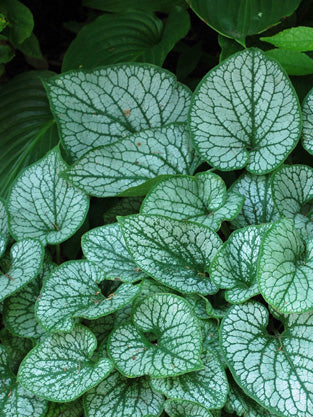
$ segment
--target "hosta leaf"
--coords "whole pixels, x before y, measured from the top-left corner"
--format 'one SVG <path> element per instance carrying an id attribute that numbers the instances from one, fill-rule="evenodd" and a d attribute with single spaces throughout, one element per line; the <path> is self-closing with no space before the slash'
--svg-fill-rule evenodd
<path id="1" fill-rule="evenodd" d="M 98 265 L 105 273 L 106 279 L 119 279 L 124 282 L 129 282 L 131 283 L 139 280 L 147 276 L 137 267 L 126 246 L 120 227 L 118 223 L 114 223 L 109 225 L 99 227 L 91 230 L 82 236 L 82 249 L 85 256 L 88 260 Z"/>
<path id="2" fill-rule="evenodd" d="M 82 402 L 81 400 L 76 400 L 76 401 L 60 404 L 61 403 L 56 403 L 50 402 L 49 405 L 47 413 L 46 412 L 45 417 L 81 417 L 83 413 L 83 409 Z"/>
<path id="3" fill-rule="evenodd" d="M 236 218 L 232 221 L 232 225 L 237 228 L 241 228 L 250 225 L 272 222 L 278 220 L 279 214 L 276 209 L 272 197 L 270 180 L 270 176 L 257 176 L 249 174 L 244 174 L 235 182 L 231 188 L 232 192 L 239 193 L 246 198 L 245 199 L 242 210 Z"/>
<path id="4" fill-rule="evenodd" d="M 201 370 L 194 372 L 190 372 L 180 376 L 169 378 L 153 378 L 151 381 L 151 386 L 157 391 L 162 393 L 168 398 L 180 400 L 185 400 L 193 402 L 203 406 L 208 409 L 216 408 L 220 408 L 224 405 L 228 391 L 228 384 L 225 372 L 219 360 L 212 351 L 207 351 L 202 357 L 204 368 Z"/>
<path id="5" fill-rule="evenodd" d="M 146 273 L 165 285 L 184 293 L 199 293 L 205 295 L 217 292 L 217 288 L 206 274 L 210 263 L 222 243 L 218 235 L 206 226 L 190 222 L 186 222 L 155 215 L 135 215 L 118 219 L 128 248 L 138 266 Z"/>
<path id="6" fill-rule="evenodd" d="M 21 337 L 30 338 L 37 340 L 43 336 L 45 332 L 38 322 L 35 317 L 35 303 L 41 291 L 42 283 L 53 270 L 56 265 L 52 263 L 44 262 L 39 276 L 20 291 L 9 298 L 5 300 L 3 318 L 6 327 L 14 334 Z"/>
<path id="7" fill-rule="evenodd" d="M 311 154 L 313 154 L 313 98 L 313 89 L 311 89 L 303 101 L 302 108 L 303 121 L 302 144 L 305 150 Z"/>
<path id="8" fill-rule="evenodd" d="M 83 0 L 83 5 L 89 7 L 108 12 L 116 12 L 114 13 L 122 12 L 127 9 L 135 9 L 133 8 L 144 10 L 151 12 L 159 11 L 160 12 L 167 13 L 175 6 L 186 7 L 186 3 L 182 0 L 139 0 L 134 4 L 133 0 Z"/>
<path id="9" fill-rule="evenodd" d="M 0 92 L 1 98 L 0 111 L 0 194 L 5 198 L 12 182 L 20 171 L 25 167 L 43 157 L 45 153 L 58 144 L 59 139 L 53 117 L 50 111 L 47 96 L 39 77 L 46 78 L 50 77 L 54 73 L 46 71 L 29 71 L 21 74 L 1 86 Z"/>
<path id="10" fill-rule="evenodd" d="M 163 128 L 153 129 L 131 135 L 115 143 L 98 148 L 89 152 L 67 170 L 64 176 L 72 183 L 89 194 L 99 197 L 117 196 L 131 188 L 126 194 L 132 196 L 145 195 L 153 183 L 156 177 L 164 175 L 187 174 L 192 174 L 197 166 L 197 162 L 187 128 L 185 124 L 172 124 Z"/>
<path id="11" fill-rule="evenodd" d="M 154 187 L 147 196 L 144 201 L 141 208 L 141 213 L 157 215 L 162 215 L 181 220 L 189 220 L 206 225 L 214 230 L 218 230 L 222 220 L 231 220 L 237 215 L 241 208 L 243 203 L 243 197 L 234 193 L 227 193 L 225 184 L 219 176 L 209 171 L 198 173 L 194 177 L 188 176 L 179 176 L 171 177 L 161 182 Z"/>
<path id="12" fill-rule="evenodd" d="M 0 301 L 17 292 L 35 278 L 39 272 L 41 268 L 44 255 L 44 250 L 40 242 L 34 239 L 24 239 L 15 243 L 11 248 L 11 260 L 7 272 L 1 274 L 0 278 Z"/>
<path id="13" fill-rule="evenodd" d="M 90 150 L 99 146 L 116 142 L 125 136 L 150 128 L 160 127 L 173 122 L 186 121 L 187 112 L 190 101 L 190 91 L 181 84 L 177 83 L 175 76 L 163 69 L 147 64 L 119 64 L 89 71 L 74 71 L 49 79 L 45 84 L 50 102 L 51 108 L 55 116 L 64 145 L 73 159 L 77 159 Z"/>
<path id="14" fill-rule="evenodd" d="M 167 414 L 171 417 L 212 417 L 212 414 L 204 407 L 198 404 L 195 404 L 188 401 L 174 400 L 166 400 L 164 406 L 164 408 Z"/>
<path id="15" fill-rule="evenodd" d="M 66 164 L 62 159 L 58 148 L 55 148 L 43 158 L 26 169 L 16 180 L 10 192 L 8 199 L 8 208 L 10 229 L 12 234 L 17 240 L 26 237 L 33 237 L 41 240 L 44 245 L 49 244 L 58 244 L 69 238 L 79 229 L 83 222 L 87 213 L 89 206 L 88 197 L 79 190 L 69 184 L 63 179 L 58 177 L 58 174 L 66 168 Z"/>
<path id="16" fill-rule="evenodd" d="M 51 273 L 44 283 L 41 294 L 36 307 L 36 316 L 42 326 L 48 331 L 68 331 L 72 329 L 75 323 L 72 319 L 76 317 L 83 317 L 89 319 L 95 319 L 110 314 L 131 302 L 136 297 L 141 287 L 128 284 L 121 285 L 114 294 L 103 295 L 98 285 L 104 278 L 104 273 L 99 267 L 87 261 L 83 260 L 81 261 L 71 261 L 64 263 Z"/>
<path id="17" fill-rule="evenodd" d="M 312 356 L 313 343 L 312 332 L 313 318 L 312 313 L 287 316 L 284 322 L 284 334 L 274 337 L 266 332 L 266 327 L 268 323 L 268 312 L 264 306 L 255 302 L 249 302 L 245 304 L 233 306 L 222 322 L 221 331 L 221 337 L 222 349 L 230 369 L 236 381 L 240 385 L 247 395 L 255 400 L 274 413 L 288 417 L 307 417 L 312 416 L 313 399 L 312 392 L 312 371 L 313 367 Z"/>
<path id="18" fill-rule="evenodd" d="M 7 355 L 4 347 L 0 345 L 0 367 L 1 387 L 2 385 L 0 396 L 0 412 L 2 416 L 9 417 L 42 417 L 45 413 L 47 406 L 47 401 L 36 397 L 31 393 L 23 388 L 21 385 L 16 382 L 16 377 L 11 371 L 8 364 L 9 359 Z"/>
<path id="19" fill-rule="evenodd" d="M 297 26 L 299 27 L 293 27 L 282 31 L 273 36 L 265 37 L 261 37 L 260 40 L 270 43 L 275 46 L 279 48 L 296 51 L 304 52 L 313 50 L 313 27 Z"/>
<path id="20" fill-rule="evenodd" d="M 132 316 L 134 325 L 130 323 L 120 326 L 110 334 L 108 344 L 108 352 L 118 370 L 123 374 L 129 377 L 136 377 L 144 375 L 149 375 L 155 377 L 164 377 L 178 375 L 203 368 L 200 358 L 201 346 L 201 331 L 196 319 L 193 315 L 189 305 L 183 298 L 170 294 L 157 294 L 146 298 L 134 310 Z"/>
<path id="21" fill-rule="evenodd" d="M 210 265 L 210 276 L 214 283 L 219 287 L 227 290 L 225 294 L 226 300 L 232 303 L 241 303 L 258 294 L 259 290 L 257 280 L 257 270 L 256 265 L 262 240 L 264 234 L 270 226 L 266 225 L 250 226 L 234 231 L 216 255 Z"/>
<path id="22" fill-rule="evenodd" d="M 183 8 L 175 8 L 169 15 L 163 25 L 162 20 L 153 14 L 145 11 L 137 10 L 124 11 L 119 14 L 104 14 L 82 28 L 79 32 L 74 40 L 70 45 L 65 54 L 62 67 L 63 72 L 77 68 L 92 68 L 102 65 L 113 64 L 121 62 L 144 62 L 162 66 L 167 55 L 177 42 L 186 35 L 190 27 L 190 21 L 188 13 Z"/>
<path id="23" fill-rule="evenodd" d="M 3 201 L 0 198 L 0 257 L 2 256 L 6 248 L 6 246 L 8 242 L 10 234 L 9 235 L 8 218 L 6 208 Z"/>
<path id="24" fill-rule="evenodd" d="M 290 220 L 282 219 L 275 223 L 266 234 L 262 242 L 258 264 L 258 272 L 257 274 L 261 293 L 268 303 L 282 313 L 300 313 L 313 309 L 313 290 L 311 284 L 311 279 L 313 268 L 313 239 L 304 242 Z"/>
<path id="25" fill-rule="evenodd" d="M 53 401 L 62 402 L 71 401 L 77 398 L 83 393 L 96 385 L 109 374 L 112 368 L 111 362 L 106 358 L 101 358 L 98 362 L 94 362 L 91 358 L 96 346 L 96 339 L 92 333 L 85 327 L 79 325 L 69 333 L 56 333 L 48 336 L 29 353 L 23 361 L 20 367 L 18 375 L 18 381 L 26 388 L 40 397 Z"/>
<path id="26" fill-rule="evenodd" d="M 267 57 L 259 49 L 247 49 L 232 56 L 210 71 L 203 79 L 195 91 L 189 115 L 191 134 L 195 146 L 201 157 L 209 162 L 214 167 L 227 171 L 245 167 L 249 172 L 257 174 L 264 174 L 273 170 L 283 162 L 296 145 L 300 135 L 301 127 L 301 117 L 298 99 L 293 87 L 282 69 L 276 61 Z"/>
<path id="27" fill-rule="evenodd" d="M 88 392 L 84 398 L 84 406 L 86 413 L 86 417 L 148 417 L 159 416 L 163 409 L 163 405 L 164 401 L 163 396 L 153 391 L 149 385 L 149 381 L 145 378 L 128 379 L 124 377 L 116 371 L 113 372 L 103 381 L 99 385 Z"/>

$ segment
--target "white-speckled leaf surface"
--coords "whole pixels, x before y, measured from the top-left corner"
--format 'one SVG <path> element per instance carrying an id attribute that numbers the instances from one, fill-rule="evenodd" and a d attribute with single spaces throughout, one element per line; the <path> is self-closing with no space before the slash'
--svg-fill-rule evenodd
<path id="1" fill-rule="evenodd" d="M 205 408 L 198 404 L 195 404 L 187 401 L 175 400 L 166 400 L 164 408 L 167 414 L 171 417 L 212 417 L 212 414 Z"/>
<path id="2" fill-rule="evenodd" d="M 193 315 L 189 305 L 183 298 L 170 294 L 157 294 L 146 298 L 135 308 L 132 315 L 133 323 L 122 325 L 113 331 L 109 337 L 108 346 L 108 352 L 118 370 L 123 374 L 129 377 L 136 377 L 144 375 L 149 375 L 155 377 L 163 377 L 179 375 L 199 369 L 203 367 L 200 357 L 201 349 L 201 331 L 197 320 Z"/>
<path id="3" fill-rule="evenodd" d="M 217 287 L 206 274 L 210 263 L 222 243 L 218 235 L 208 227 L 190 222 L 185 222 L 157 215 L 134 215 L 118 219 L 120 223 L 127 246 L 135 261 L 141 269 L 165 285 L 184 293 L 199 293 L 205 295 L 217 292 Z"/>
<path id="4" fill-rule="evenodd" d="M 146 274 L 140 271 L 129 252 L 126 246 L 120 227 L 119 223 L 115 223 L 95 228 L 84 234 L 82 238 L 82 248 L 84 256 L 90 261 L 98 265 L 105 273 L 106 279 L 114 279 L 118 278 L 122 281 L 131 283 L 139 280 L 147 276 Z"/>
<path id="5" fill-rule="evenodd" d="M 96 69 L 89 71 L 73 71 L 51 78 L 45 82 L 51 109 L 57 122 L 61 138 L 65 147 L 70 153 L 73 159 L 78 159 L 88 151 L 97 147 L 118 141 L 122 138 L 130 134 L 151 128 L 160 127 L 173 122 L 186 122 L 191 93 L 188 88 L 177 82 L 175 76 L 166 70 L 152 65 L 131 63 L 133 64 L 119 64 Z"/>
<path id="6" fill-rule="evenodd" d="M 14 183 L 8 197 L 8 207 L 10 231 L 16 240 L 26 237 L 31 237 L 39 239 L 44 245 L 49 244 L 58 244 L 69 238 L 79 229 L 83 222 L 87 213 L 89 206 L 89 201 L 86 195 L 63 179 L 59 177 L 59 173 L 64 170 L 67 166 L 61 157 L 58 147 L 56 147 L 46 155 L 42 159 L 28 167 L 21 173 Z"/>
<path id="7" fill-rule="evenodd" d="M 10 259 L 10 265 L 7 272 L 0 274 L 0 301 L 15 293 L 37 277 L 42 265 L 44 254 L 44 249 L 40 241 L 33 239 L 23 239 L 13 245 L 10 251 L 11 258 Z"/>
<path id="8" fill-rule="evenodd" d="M 85 327 L 79 325 L 68 333 L 55 333 L 48 336 L 28 354 L 21 364 L 18 374 L 18 381 L 32 392 L 41 397 L 53 401 L 61 402 L 72 401 L 97 384 L 108 375 L 112 368 L 111 361 L 106 358 L 102 357 L 98 362 L 94 362 L 91 358 L 97 344 L 94 335 Z"/>
<path id="9" fill-rule="evenodd" d="M 198 160 L 194 151 L 186 124 L 176 123 L 160 128 L 147 130 L 143 132 L 133 134 L 114 143 L 92 150 L 85 155 L 64 173 L 65 178 L 75 185 L 89 194 L 99 197 L 117 196 L 127 191 L 129 195 L 145 195 L 144 188 L 145 183 L 163 175 L 192 174 L 197 166 Z"/>
<path id="10" fill-rule="evenodd" d="M 284 333 L 277 337 L 268 334 L 266 328 L 268 321 L 268 310 L 262 305 L 255 302 L 249 302 L 245 304 L 233 306 L 222 322 L 221 331 L 221 341 L 223 352 L 232 373 L 236 381 L 242 388 L 246 394 L 274 413 L 287 417 L 311 417 L 313 413 L 313 362 L 312 358 L 313 340 L 312 330 L 313 322 L 312 312 L 298 315 L 294 314 L 288 316 L 284 322 Z"/>
<path id="11" fill-rule="evenodd" d="M 311 154 L 313 154 L 313 89 L 311 89 L 303 101 L 302 106 L 303 127 L 302 136 L 302 144 L 305 150 Z"/>
<path id="12" fill-rule="evenodd" d="M 103 381 L 99 385 L 88 392 L 84 398 L 84 406 L 86 413 L 86 417 L 148 417 L 159 416 L 163 409 L 164 399 L 162 395 L 157 393 L 150 388 L 148 379 L 144 377 L 133 379 L 129 379 L 124 377 L 116 371 L 113 372 Z"/>
<path id="13" fill-rule="evenodd" d="M 213 166 L 222 170 L 233 170 L 245 167 L 249 172 L 257 174 L 264 174 L 273 170 L 284 161 L 297 144 L 301 129 L 301 118 L 299 102 L 294 89 L 282 68 L 276 61 L 266 56 L 262 51 L 251 47 L 232 56 L 211 70 L 202 80 L 195 91 L 191 105 L 189 117 L 192 139 L 201 157 L 206 160 Z"/>
<path id="14" fill-rule="evenodd" d="M 223 180 L 217 175 L 209 171 L 196 174 L 194 177 L 188 176 L 177 176 L 166 179 L 155 186 L 149 193 L 142 204 L 141 213 L 145 214 L 162 215 L 181 220 L 190 220 L 208 226 L 214 230 L 218 230 L 222 220 L 232 220 L 239 212 L 243 203 L 243 197 L 238 194 L 226 192 L 226 187 Z"/>
<path id="15" fill-rule="evenodd" d="M 8 222 L 8 218 L 5 205 L 2 199 L 0 199 L 0 257 L 1 257 L 5 250 L 10 235 L 9 232 Z"/>
<path id="16" fill-rule="evenodd" d="M 104 272 L 97 265 L 85 260 L 77 260 L 64 263 L 52 272 L 46 280 L 41 291 L 41 297 L 38 299 L 36 307 L 36 316 L 41 325 L 48 331 L 68 331 L 72 329 L 75 324 L 74 317 L 81 317 L 89 319 L 95 319 L 112 313 L 130 303 L 138 294 L 140 290 L 140 286 L 134 286 L 130 284 L 123 284 L 112 294 L 103 294 L 98 285 L 104 278 Z"/>

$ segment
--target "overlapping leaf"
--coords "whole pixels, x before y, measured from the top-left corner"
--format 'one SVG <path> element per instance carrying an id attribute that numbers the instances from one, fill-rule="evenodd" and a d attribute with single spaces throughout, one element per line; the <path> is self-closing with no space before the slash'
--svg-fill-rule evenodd
<path id="1" fill-rule="evenodd" d="M 162 215 L 181 220 L 188 220 L 206 225 L 214 230 L 218 230 L 222 220 L 231 220 L 237 215 L 241 208 L 243 203 L 243 197 L 235 193 L 227 193 L 225 184 L 221 178 L 209 171 L 197 174 L 193 177 L 189 176 L 177 176 L 168 178 L 155 186 L 146 197 L 141 208 L 141 213 L 157 215 Z"/>
<path id="2" fill-rule="evenodd" d="M 66 168 L 66 164 L 62 159 L 58 148 L 55 148 L 43 158 L 26 169 L 16 180 L 10 192 L 8 199 L 8 207 L 10 230 L 13 236 L 17 239 L 21 239 L 25 237 L 33 237 L 41 240 L 44 245 L 49 244 L 58 244 L 72 236 L 78 230 L 82 224 L 88 211 L 89 205 L 88 197 L 82 192 L 69 184 L 57 175 Z"/>
<path id="3" fill-rule="evenodd" d="M 18 291 L 30 282 L 35 279 L 41 268 L 44 255 L 44 250 L 40 242 L 35 239 L 23 239 L 12 246 L 10 251 L 11 259 L 7 271 L 1 274 L 0 287 L 0 301 L 17 292 Z"/>
<path id="4" fill-rule="evenodd" d="M 279 48 L 295 51 L 304 52 L 313 50 L 313 27 L 298 26 L 286 29 L 272 36 L 265 37 L 261 37 L 260 40 L 265 41 Z"/>
<path id="5" fill-rule="evenodd" d="M 116 222 L 116 216 L 124 216 L 138 213 L 140 209 L 142 203 L 143 197 L 123 197 L 119 198 L 117 197 L 114 204 L 109 208 L 105 211 L 103 216 L 104 224 L 108 224 Z"/>
<path id="6" fill-rule="evenodd" d="M 232 303 L 240 303 L 245 301 L 259 293 L 257 278 L 257 270 L 256 266 L 262 239 L 269 226 L 265 225 L 251 226 L 234 231 L 214 258 L 210 266 L 210 276 L 214 283 L 219 287 L 227 290 L 225 294 L 226 300 Z"/>
<path id="7" fill-rule="evenodd" d="M 198 159 L 195 155 L 186 125 L 175 123 L 165 127 L 156 129 L 150 129 L 140 133 L 133 134 L 115 143 L 98 148 L 89 152 L 67 170 L 64 176 L 72 183 L 89 194 L 99 197 L 117 196 L 124 192 L 124 195 L 136 196 L 145 195 L 154 183 L 158 176 L 164 176 L 180 174 L 192 174 L 198 164 Z"/>
<path id="8" fill-rule="evenodd" d="M 58 403 L 50 402 L 49 405 L 47 413 L 46 412 L 45 417 L 80 417 L 83 413 L 83 409 L 82 402 L 80 399 L 72 402 L 62 403 Z"/>
<path id="9" fill-rule="evenodd" d="M 136 377 L 144 375 L 149 375 L 155 377 L 165 377 L 179 375 L 203 368 L 200 358 L 201 348 L 201 331 L 196 319 L 193 315 L 189 305 L 183 298 L 170 294 L 157 294 L 146 298 L 135 308 L 132 315 L 133 323 L 121 325 L 110 334 L 108 344 L 108 352 L 118 370 L 123 374 L 129 377 Z"/>
<path id="10" fill-rule="evenodd" d="M 297 96 L 289 80 L 277 62 L 267 57 L 259 49 L 247 49 L 232 56 L 210 71 L 201 81 L 194 94 L 189 115 L 191 136 L 197 150 L 202 158 L 208 161 L 214 167 L 227 171 L 245 167 L 249 172 L 257 174 L 264 174 L 273 170 L 283 162 L 296 145 L 300 135 L 301 127 L 301 115 Z"/>
<path id="11" fill-rule="evenodd" d="M 102 226 L 91 230 L 82 236 L 82 249 L 85 256 L 88 260 L 98 265 L 105 273 L 106 279 L 119 279 L 124 282 L 135 282 L 145 277 L 147 275 L 138 268 L 126 247 L 125 242 L 120 227 L 118 223 L 114 223 L 106 226 Z"/>
<path id="12" fill-rule="evenodd" d="M 103 416 L 110 417 L 155 417 L 159 416 L 163 409 L 164 397 L 157 393 L 150 388 L 148 379 L 144 377 L 143 378 L 129 379 L 124 377 L 116 371 L 113 372 L 103 381 L 99 385 L 88 392 L 84 398 L 84 404 L 86 412 L 86 417 L 99 417 Z"/>
<path id="13" fill-rule="evenodd" d="M 274 337 L 266 332 L 268 321 L 268 312 L 264 306 L 255 302 L 249 302 L 243 305 L 237 305 L 233 307 L 223 321 L 221 329 L 221 337 L 222 349 L 230 369 L 236 381 L 242 388 L 248 396 L 254 399 L 275 414 L 291 417 L 308 417 L 312 415 L 313 398 L 312 391 L 312 373 L 313 365 L 312 358 L 313 340 L 312 333 L 313 317 L 311 312 L 299 315 L 294 314 L 287 316 L 284 322 L 284 333 Z"/>
<path id="14" fill-rule="evenodd" d="M 62 402 L 71 401 L 77 398 L 83 393 L 96 385 L 109 374 L 112 368 L 111 362 L 106 358 L 101 358 L 98 362 L 94 362 L 91 358 L 96 346 L 96 339 L 92 333 L 85 327 L 78 325 L 70 333 L 55 333 L 47 337 L 30 352 L 23 361 L 18 372 L 18 381 L 26 388 L 40 397 L 53 401 Z"/>
<path id="15" fill-rule="evenodd" d="M 258 278 L 260 290 L 263 296 L 274 308 L 283 313 L 300 313 L 313 309 L 313 291 L 311 283 L 311 279 L 313 268 L 313 239 L 304 242 L 300 235 L 293 225 L 292 221 L 286 219 L 282 219 L 275 223 L 266 234 L 262 242 L 258 264 Z"/>
<path id="16" fill-rule="evenodd" d="M 151 381 L 151 386 L 157 391 L 162 393 L 168 398 L 180 400 L 186 400 L 202 406 L 209 410 L 215 408 L 222 408 L 225 402 L 228 391 L 228 384 L 225 372 L 218 358 L 211 350 L 208 350 L 202 357 L 204 368 L 198 371 L 185 374 L 180 376 L 169 378 L 153 378 Z"/>
<path id="17" fill-rule="evenodd" d="M 128 135 L 144 130 L 163 126 L 173 122 L 185 122 L 191 94 L 187 88 L 177 82 L 173 74 L 152 65 L 132 63 L 134 64 L 118 64 L 90 71 L 73 71 L 50 79 L 45 83 L 52 111 L 55 116 L 63 143 L 74 160 L 79 158 L 88 151 L 99 146 L 116 142 Z"/>
<path id="18" fill-rule="evenodd" d="M 173 400 L 167 400 L 164 405 L 164 408 L 167 414 L 171 417 L 212 417 L 212 415 L 206 408 L 201 406 L 202 405 L 192 403 L 187 401 Z"/>
<path id="19" fill-rule="evenodd" d="M 83 5 L 89 7 L 93 8 L 107 12 L 113 12 L 117 13 L 129 9 L 134 9 L 134 8 L 151 12 L 160 12 L 167 13 L 176 6 L 186 7 L 186 3 L 182 0 L 139 0 L 134 4 L 133 0 L 83 0 Z"/>
<path id="20" fill-rule="evenodd" d="M 20 364 L 23 359 L 26 355 L 33 347 L 32 341 L 28 339 L 15 336 L 8 331 L 7 328 L 3 328 L 0 333 L 0 340 L 2 345 L 4 346 L 9 358 L 8 363 L 10 369 L 15 375 L 17 372 Z"/>
<path id="21" fill-rule="evenodd" d="M 313 132 L 312 134 L 313 128 L 313 89 L 311 89 L 305 98 L 302 105 L 303 126 L 302 139 L 302 144 L 306 151 L 310 153 L 311 154 L 313 154 Z"/>
<path id="22" fill-rule="evenodd" d="M 163 284 L 184 293 L 199 293 L 205 295 L 217 292 L 217 288 L 206 273 L 212 259 L 222 243 L 218 235 L 208 227 L 190 222 L 186 222 L 155 215 L 134 215 L 118 219 L 120 223 L 127 246 L 135 261 L 141 269 Z"/>
<path id="23" fill-rule="evenodd" d="M 236 181 L 231 188 L 231 191 L 238 193 L 245 197 L 242 210 L 236 218 L 232 221 L 232 225 L 237 228 L 241 228 L 250 225 L 272 222 L 278 220 L 279 214 L 274 205 L 271 190 L 270 177 L 266 176 L 258 176 L 249 174 L 245 174 Z"/>
<path id="24" fill-rule="evenodd" d="M 8 219 L 6 209 L 4 204 L 2 200 L 0 198 L 0 257 L 2 256 L 6 248 L 7 243 L 9 239 L 10 233 L 9 235 Z"/>
<path id="25" fill-rule="evenodd" d="M 104 278 L 104 272 L 96 265 L 85 260 L 65 262 L 51 273 L 44 283 L 41 294 L 36 306 L 36 316 L 42 326 L 48 331 L 68 331 L 72 329 L 75 323 L 74 317 L 83 317 L 89 319 L 95 319 L 110 314 L 126 305 L 132 301 L 140 291 L 140 286 L 133 286 L 129 284 L 123 284 L 112 294 L 103 295 L 98 285 Z"/>

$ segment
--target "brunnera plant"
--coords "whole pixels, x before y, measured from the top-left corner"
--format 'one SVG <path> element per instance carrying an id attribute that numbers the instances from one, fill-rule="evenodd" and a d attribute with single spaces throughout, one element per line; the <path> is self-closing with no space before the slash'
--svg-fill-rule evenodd
<path id="1" fill-rule="evenodd" d="M 160 416 L 181 417 L 250 416 L 313 417 L 313 170 L 310 166 L 292 164 L 292 153 L 303 131 L 303 147 L 312 154 L 313 93 L 309 93 L 301 110 L 297 96 L 285 72 L 277 62 L 253 47 L 233 55 L 208 73 L 193 93 L 166 70 L 150 64 L 118 64 L 92 70 L 77 70 L 42 79 L 62 142 L 18 175 L 10 190 L 6 201 L 0 201 L 1 306 L 5 328 L 1 331 L 0 360 L 1 377 L 0 414 L 9 417 L 81 417 L 156 417 Z M 90 200 L 111 197 L 115 203 L 103 217 L 103 225 L 93 228 L 87 227 Z M 74 259 L 64 259 L 63 246 L 77 233 L 81 235 L 81 253 Z M 240 176 L 226 186 L 223 178 L 225 171 L 243 170 Z"/>

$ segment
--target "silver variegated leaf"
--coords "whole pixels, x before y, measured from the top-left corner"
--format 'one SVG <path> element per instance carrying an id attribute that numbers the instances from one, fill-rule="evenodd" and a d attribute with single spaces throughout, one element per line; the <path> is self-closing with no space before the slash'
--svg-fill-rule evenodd
<path id="1" fill-rule="evenodd" d="M 95 336 L 84 326 L 78 325 L 70 333 L 55 333 L 48 336 L 34 348 L 30 352 L 23 361 L 19 369 L 18 376 L 18 381 L 26 388 L 35 394 L 41 397 L 52 401 L 61 402 L 71 401 L 77 398 L 85 392 L 95 386 L 109 374 L 112 368 L 112 364 L 110 360 L 104 357 L 95 362 L 92 358 L 93 353 L 96 348 L 97 344 Z"/>
<path id="2" fill-rule="evenodd" d="M 302 138 L 302 144 L 305 150 L 311 154 L 313 154 L 313 89 L 311 89 L 303 101 L 302 108 L 303 125 Z"/>
<path id="3" fill-rule="evenodd" d="M 171 417 L 213 417 L 210 411 L 209 411 L 204 407 L 198 404 L 195 404 L 188 401 L 174 400 L 167 400 L 165 403 L 164 408 L 167 414 Z"/>
<path id="4" fill-rule="evenodd" d="M 8 222 L 8 218 L 5 205 L 2 199 L 0 199 L 0 257 L 2 256 L 5 251 L 7 243 L 8 243 L 9 237 L 10 236 Z"/>
<path id="5" fill-rule="evenodd" d="M 177 82 L 174 75 L 163 69 L 152 65 L 131 63 L 133 64 L 119 64 L 96 69 L 89 71 L 73 71 L 51 78 L 44 83 L 47 91 L 51 109 L 55 117 L 64 146 L 71 155 L 74 160 L 78 159 L 88 151 L 102 145 L 120 141 L 123 137 L 144 130 L 163 126 L 173 122 L 186 122 L 191 93 L 188 88 Z"/>
<path id="6" fill-rule="evenodd" d="M 185 222 L 157 215 L 135 215 L 118 219 L 128 248 L 138 266 L 146 273 L 165 285 L 184 293 L 199 293 L 203 295 L 216 293 L 218 288 L 206 274 L 210 263 L 222 243 L 218 235 L 206 226 L 190 222 Z"/>
<path id="7" fill-rule="evenodd" d="M 261 50 L 250 48 L 233 55 L 211 70 L 201 81 L 194 94 L 189 116 L 191 135 L 197 150 L 202 158 L 208 161 L 213 167 L 228 171 L 245 167 L 250 172 L 256 174 L 265 174 L 275 169 L 284 161 L 297 144 L 301 131 L 301 116 L 299 102 L 295 91 L 289 79 L 277 61 L 268 57 Z"/>
<path id="8" fill-rule="evenodd" d="M 193 316 L 191 308 L 183 298 L 170 294 L 157 294 L 146 298 L 133 310 L 132 317 L 133 323 L 121 325 L 111 332 L 108 343 L 108 352 L 118 370 L 124 375 L 130 377 L 136 377 L 144 375 L 149 375 L 155 377 L 175 376 L 203 368 L 203 365 L 200 359 L 201 347 L 201 331 L 197 319 Z"/>
<path id="9" fill-rule="evenodd" d="M 49 244 L 59 244 L 73 235 L 81 226 L 86 216 L 89 206 L 89 201 L 87 196 L 82 192 L 68 183 L 63 179 L 59 177 L 59 173 L 67 168 L 66 163 L 62 160 L 58 146 L 42 158 L 42 159 L 28 167 L 21 173 L 14 183 L 8 197 L 8 208 L 10 229 L 13 236 L 16 240 L 26 237 L 31 237 L 39 239 L 44 245 Z"/>

